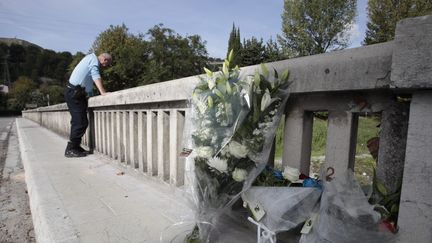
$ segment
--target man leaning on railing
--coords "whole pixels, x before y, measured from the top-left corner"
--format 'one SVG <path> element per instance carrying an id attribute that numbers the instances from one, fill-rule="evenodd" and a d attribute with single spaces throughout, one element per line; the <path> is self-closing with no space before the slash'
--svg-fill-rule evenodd
<path id="1" fill-rule="evenodd" d="M 104 88 L 100 74 L 100 67 L 106 67 L 110 65 L 112 61 L 111 55 L 103 53 L 98 56 L 92 53 L 85 56 L 74 69 L 65 90 L 65 98 L 71 117 L 71 124 L 70 137 L 65 152 L 65 157 L 83 157 L 90 153 L 80 146 L 82 137 L 85 133 L 88 126 L 87 112 L 88 104 L 87 96 L 92 93 L 94 82 L 101 95 L 105 95 L 107 93 Z"/>

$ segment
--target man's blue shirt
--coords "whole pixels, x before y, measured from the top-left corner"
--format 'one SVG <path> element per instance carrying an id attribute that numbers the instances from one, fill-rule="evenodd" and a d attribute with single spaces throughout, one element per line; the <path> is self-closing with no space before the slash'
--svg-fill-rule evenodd
<path id="1" fill-rule="evenodd" d="M 92 93 L 94 80 L 100 79 L 101 77 L 99 71 L 99 62 L 96 55 L 92 53 L 85 56 L 78 64 L 73 71 L 70 77 L 69 82 L 73 85 L 79 85 L 86 88 L 85 89 L 87 93 Z"/>

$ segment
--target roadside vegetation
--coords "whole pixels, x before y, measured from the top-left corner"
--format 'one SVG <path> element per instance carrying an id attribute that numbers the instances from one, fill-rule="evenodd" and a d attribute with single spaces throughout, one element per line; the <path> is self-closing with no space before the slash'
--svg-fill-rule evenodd
<path id="1" fill-rule="evenodd" d="M 379 135 L 379 130 L 380 116 L 373 116 L 359 117 L 356 151 L 355 170 L 356 177 L 362 185 L 371 184 L 373 176 L 373 169 L 375 165 L 375 161 L 370 154 L 367 145 L 368 140 Z M 311 172 L 318 172 L 321 164 L 325 161 L 325 154 L 327 134 L 327 120 L 325 120 L 315 117 L 313 123 L 312 147 L 311 156 Z M 276 150 L 275 161 L 282 161 L 283 147 L 283 132 L 284 124 L 283 119 L 279 126 L 276 137 Z"/>

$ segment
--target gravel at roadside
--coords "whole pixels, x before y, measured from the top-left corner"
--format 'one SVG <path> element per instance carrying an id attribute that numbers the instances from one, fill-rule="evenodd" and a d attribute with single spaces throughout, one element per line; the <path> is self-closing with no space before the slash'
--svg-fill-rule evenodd
<path id="1" fill-rule="evenodd" d="M 2 126 L 0 129 L 0 213 L 0 243 L 35 243 L 35 238 L 31 214 L 29 206 L 29 199 L 27 193 L 27 189 L 25 181 L 24 169 L 21 161 L 16 129 L 14 122 L 11 120 L 6 127 L 3 125 L 6 118 L 2 118 Z"/>

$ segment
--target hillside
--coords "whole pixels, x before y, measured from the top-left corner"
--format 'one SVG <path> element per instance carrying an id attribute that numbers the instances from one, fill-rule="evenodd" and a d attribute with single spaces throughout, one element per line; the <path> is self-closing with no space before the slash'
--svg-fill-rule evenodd
<path id="1" fill-rule="evenodd" d="M 42 49 L 44 49 L 43 48 L 33 43 L 29 42 L 28 41 L 16 38 L 8 38 L 0 37 L 0 43 L 3 43 L 9 46 L 13 44 L 16 44 L 21 45 L 25 47 L 30 47 L 28 46 L 36 47 Z"/>

